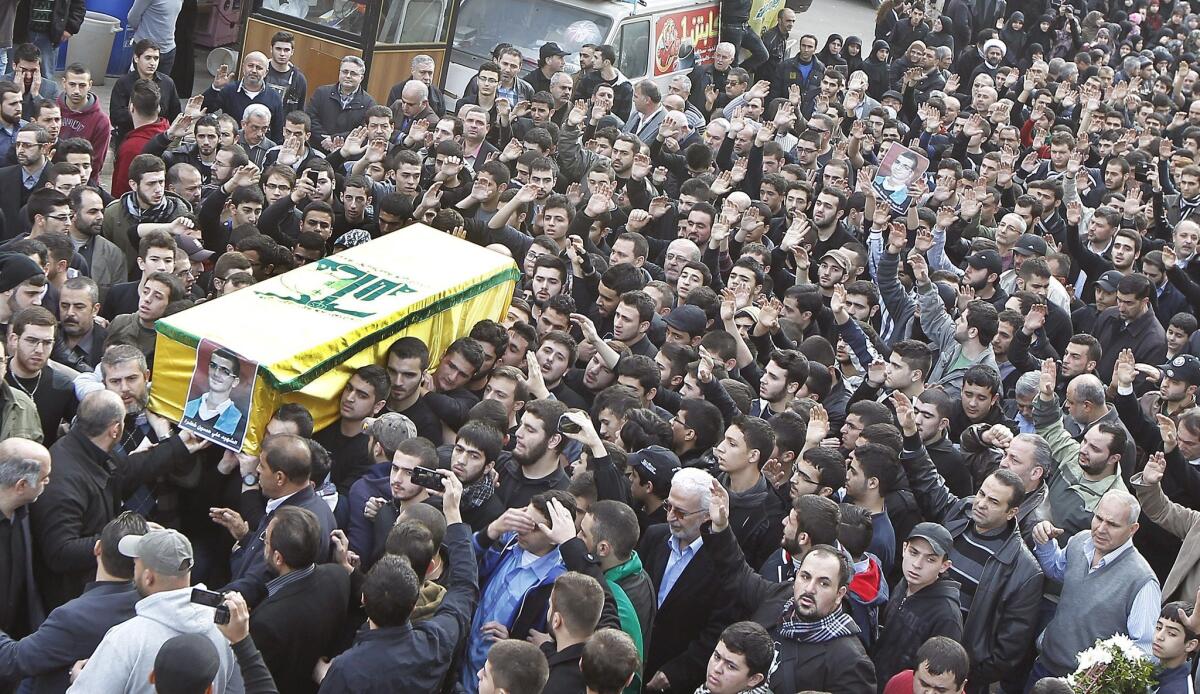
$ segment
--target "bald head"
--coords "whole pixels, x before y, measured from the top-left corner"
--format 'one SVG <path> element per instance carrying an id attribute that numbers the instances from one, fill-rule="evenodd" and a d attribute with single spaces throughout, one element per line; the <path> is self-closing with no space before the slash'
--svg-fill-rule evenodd
<path id="1" fill-rule="evenodd" d="M 12 437 L 0 442 L 0 512 L 6 517 L 11 517 L 12 511 L 36 500 L 44 489 L 50 475 L 51 457 L 47 449 L 40 444 L 28 439 Z"/>
<path id="2" fill-rule="evenodd" d="M 76 415 L 75 426 L 86 437 L 94 441 L 102 437 L 115 443 L 120 434 L 119 427 L 114 433 L 114 428 L 123 422 L 126 412 L 124 403 L 119 395 L 112 391 L 106 389 L 89 393 L 81 401 Z"/>
<path id="3" fill-rule="evenodd" d="M 265 87 L 265 78 L 269 62 L 268 58 L 263 52 L 255 51 L 244 56 L 242 63 L 242 86 L 251 91 L 259 91 Z"/>
<path id="4" fill-rule="evenodd" d="M 686 102 L 683 97 L 675 94 L 669 94 L 663 98 L 663 105 L 670 113 L 666 114 L 668 118 L 675 113 L 681 112 L 684 110 Z M 686 117 L 682 120 L 686 123 Z"/>

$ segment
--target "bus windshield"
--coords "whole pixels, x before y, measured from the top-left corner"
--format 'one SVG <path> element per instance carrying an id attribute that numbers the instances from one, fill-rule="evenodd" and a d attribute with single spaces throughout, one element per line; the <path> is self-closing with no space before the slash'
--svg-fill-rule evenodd
<path id="1" fill-rule="evenodd" d="M 535 62 L 541 45 L 548 42 L 556 42 L 572 55 L 567 56 L 568 70 L 573 71 L 578 68 L 578 50 L 585 44 L 602 44 L 608 36 L 613 23 L 611 18 L 582 8 L 545 0 L 465 0 L 462 5 L 456 28 L 454 48 L 482 60 L 488 60 L 495 45 L 502 42 L 510 43 L 520 50 L 528 63 Z"/>

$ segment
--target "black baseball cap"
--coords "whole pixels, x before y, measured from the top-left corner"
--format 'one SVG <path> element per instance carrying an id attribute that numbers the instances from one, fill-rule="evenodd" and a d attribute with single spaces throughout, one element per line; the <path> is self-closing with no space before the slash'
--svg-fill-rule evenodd
<path id="1" fill-rule="evenodd" d="M 1200 359 L 1190 354 L 1178 355 L 1168 363 L 1158 367 L 1165 377 L 1186 382 L 1190 385 L 1200 385 Z"/>
<path id="2" fill-rule="evenodd" d="M 1003 273 L 1003 265 L 1000 256 L 996 251 L 990 250 L 984 250 L 971 254 L 966 258 L 966 262 L 972 267 L 979 269 L 985 269 L 992 273 L 999 275 Z"/>
<path id="3" fill-rule="evenodd" d="M 678 457 L 674 452 L 659 445 L 653 445 L 628 455 L 627 464 L 630 468 L 635 469 L 642 480 L 652 482 L 655 495 L 665 499 L 670 492 L 672 476 L 682 467 Z"/>
<path id="4" fill-rule="evenodd" d="M 1020 236 L 1013 250 L 1025 257 L 1046 256 L 1048 252 L 1048 246 L 1043 238 L 1035 234 L 1025 233 Z"/>
<path id="5" fill-rule="evenodd" d="M 917 538 L 924 539 L 929 542 L 934 552 L 943 556 L 947 556 L 953 547 L 953 538 L 947 529 L 938 523 L 928 522 L 923 522 L 916 525 L 910 533 L 907 539 L 910 541 Z"/>
<path id="6" fill-rule="evenodd" d="M 667 326 L 688 334 L 694 337 L 703 334 L 707 324 L 707 317 L 702 308 L 694 305 L 686 304 L 673 309 L 664 320 Z"/>
<path id="7" fill-rule="evenodd" d="M 1124 276 L 1120 271 L 1114 270 L 1103 272 L 1096 281 L 1097 286 L 1107 292 L 1113 292 L 1117 291 L 1118 284 L 1122 280 Z"/>
<path id="8" fill-rule="evenodd" d="M 544 60 L 549 57 L 556 56 L 565 56 L 570 54 L 565 51 L 555 42 L 547 42 L 540 47 L 539 52 L 540 59 Z"/>

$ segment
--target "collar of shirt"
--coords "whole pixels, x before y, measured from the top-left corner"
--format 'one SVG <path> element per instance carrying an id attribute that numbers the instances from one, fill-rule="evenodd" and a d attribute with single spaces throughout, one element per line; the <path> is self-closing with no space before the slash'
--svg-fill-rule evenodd
<path id="1" fill-rule="evenodd" d="M 1119 558 L 1123 553 L 1127 551 L 1133 546 L 1132 537 L 1120 546 L 1112 551 L 1105 554 L 1100 560 L 1098 565 L 1093 569 L 1090 568 L 1094 558 L 1096 549 L 1093 539 L 1090 534 L 1084 539 L 1083 549 L 1084 555 L 1088 562 L 1089 571 L 1093 571 L 1098 570 Z"/>
<path id="2" fill-rule="evenodd" d="M 283 504 L 287 500 L 299 492 L 295 492 L 275 499 L 268 500 L 266 506 L 266 513 L 271 514 Z"/>
<path id="3" fill-rule="evenodd" d="M 239 83 L 238 90 L 244 94 L 252 100 L 257 99 L 257 97 L 265 91 L 266 87 L 263 88 L 256 92 L 251 92 L 245 88 L 244 83 Z"/>
<path id="4" fill-rule="evenodd" d="M 31 182 L 35 185 L 42 175 L 47 164 L 44 158 L 43 160 L 42 166 L 34 172 L 30 172 L 23 167 L 21 167 L 23 183 L 27 183 Z"/>
<path id="5" fill-rule="evenodd" d="M 670 535 L 668 539 L 668 543 L 671 553 L 682 556 L 686 553 L 694 554 L 699 551 L 703 545 L 703 537 L 702 535 L 685 547 L 681 547 L 678 540 L 674 535 Z"/>
<path id="6" fill-rule="evenodd" d="M 207 392 L 202 395 L 199 407 L 198 414 L 201 419 L 210 419 L 215 416 L 219 416 L 224 413 L 227 409 L 233 405 L 232 399 L 228 399 L 215 406 L 210 405 L 209 400 L 210 393 Z"/>
<path id="7" fill-rule="evenodd" d="M 277 577 L 267 582 L 266 587 L 268 596 L 272 596 L 276 594 L 286 586 L 301 580 L 310 575 L 315 571 L 315 564 L 312 564 L 302 569 L 292 571 L 286 574 Z"/>
<path id="8" fill-rule="evenodd" d="M 560 564 L 562 560 L 558 547 L 540 557 L 535 557 L 514 543 L 514 550 L 515 568 L 519 570 L 527 570 L 535 574 L 539 583 L 545 579 L 553 568 Z"/>

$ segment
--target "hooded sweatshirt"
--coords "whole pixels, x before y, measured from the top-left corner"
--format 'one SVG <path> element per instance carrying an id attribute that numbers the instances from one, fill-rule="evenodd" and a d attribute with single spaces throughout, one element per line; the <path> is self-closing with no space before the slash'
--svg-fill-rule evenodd
<path id="1" fill-rule="evenodd" d="M 879 612 L 889 599 L 889 588 L 884 576 L 879 560 L 868 552 L 864 561 L 853 563 L 855 573 L 849 585 L 847 596 L 850 604 L 849 612 L 861 630 L 859 636 L 869 653 L 878 635 L 880 618 Z"/>
<path id="2" fill-rule="evenodd" d="M 765 508 L 769 491 L 765 477 L 760 475 L 756 483 L 748 491 L 736 492 L 731 489 L 728 474 L 720 474 L 719 479 L 729 491 L 730 500 L 729 523 L 741 548 L 751 566 L 761 566 L 771 551 L 778 547 L 778 538 L 774 543 L 770 542 L 769 523 Z"/>
<path id="3" fill-rule="evenodd" d="M 946 636 L 957 642 L 962 642 L 962 614 L 960 604 L 960 584 L 951 579 L 943 577 L 912 595 L 908 595 L 907 579 L 901 578 L 890 598 L 883 619 L 884 624 L 872 653 L 878 683 L 885 685 L 897 672 L 916 667 L 915 656 L 918 648 L 932 636 Z"/>
<path id="4" fill-rule="evenodd" d="M 74 694 L 89 694 L 95 692 L 135 694 L 155 694 L 155 687 L 148 680 L 160 647 L 169 639 L 187 633 L 201 634 L 208 638 L 216 648 L 221 663 L 211 689 L 213 694 L 238 693 L 244 691 L 241 673 L 230 645 L 213 623 L 215 609 L 191 603 L 192 587 L 161 592 L 142 599 L 135 606 L 136 616 L 110 629 L 68 692 Z"/>
<path id="5" fill-rule="evenodd" d="M 1000 38 L 1007 47 L 1005 62 L 1010 65 L 1014 66 L 1025 57 L 1025 48 L 1030 28 L 1025 23 L 1024 13 L 1017 11 L 1008 18 L 1006 26 L 1000 33 Z M 1014 27 L 1014 23 L 1019 21 L 1023 24 L 1021 28 Z"/>
<path id="6" fill-rule="evenodd" d="M 892 88 L 889 81 L 889 59 L 877 60 L 880 49 L 890 49 L 889 43 L 883 40 L 875 40 L 862 68 L 868 77 L 868 93 L 872 98 L 879 100 L 885 92 Z"/>
<path id="7" fill-rule="evenodd" d="M 83 138 L 92 144 L 93 150 L 92 157 L 93 171 L 97 173 L 101 171 L 106 158 L 110 142 L 112 126 L 106 111 L 102 109 L 95 94 L 89 92 L 84 107 L 79 111 L 72 110 L 67 103 L 65 94 L 60 94 L 58 98 L 62 120 L 60 139 L 76 137 Z"/>

